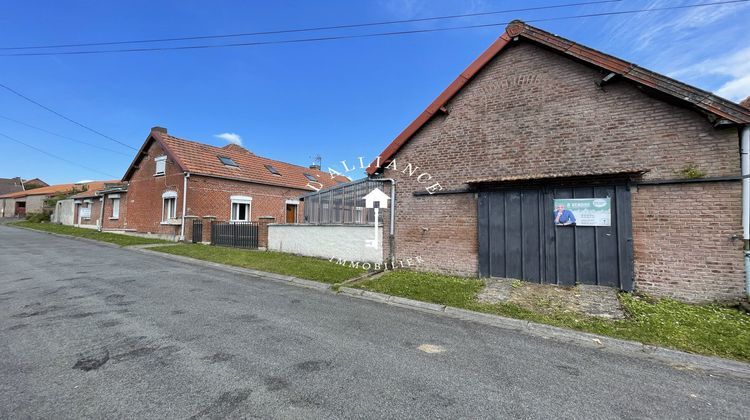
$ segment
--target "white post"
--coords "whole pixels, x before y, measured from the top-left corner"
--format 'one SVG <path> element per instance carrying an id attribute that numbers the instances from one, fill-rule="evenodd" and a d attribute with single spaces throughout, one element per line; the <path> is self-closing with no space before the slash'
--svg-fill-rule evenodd
<path id="1" fill-rule="evenodd" d="M 379 206 L 374 208 L 374 248 L 378 250 L 378 241 L 379 243 L 378 234 L 378 230 L 379 210 Z"/>

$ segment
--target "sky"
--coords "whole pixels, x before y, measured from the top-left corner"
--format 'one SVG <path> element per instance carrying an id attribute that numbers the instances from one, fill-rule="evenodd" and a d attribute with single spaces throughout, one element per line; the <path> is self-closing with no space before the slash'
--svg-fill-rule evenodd
<path id="1" fill-rule="evenodd" d="M 50 184 L 121 178 L 153 125 L 167 127 L 171 135 L 219 146 L 234 142 L 261 156 L 307 166 L 319 155 L 324 167 L 341 168 L 341 161 L 371 160 L 387 146 L 425 107 L 503 32 L 506 23 L 513 19 L 531 20 L 565 16 L 714 2 L 719 0 L 625 0 L 603 4 L 371 27 L 149 44 L 126 44 L 101 47 L 71 47 L 60 51 L 269 41 L 498 23 L 491 27 L 393 36 L 239 47 L 80 55 L 0 56 L 0 83 L 103 135 L 94 133 L 0 88 L 0 177 L 41 178 Z M 586 0 L 495 1 L 491 0 L 232 1 L 69 1 L 4 2 L 0 21 L 0 54 L 53 50 L 8 50 L 2 48 L 270 31 L 408 19 L 575 3 Z M 533 25 L 735 101 L 750 96 L 750 2 L 729 5 L 540 22 Z M 23 146 L 4 135 L 34 147 Z"/>

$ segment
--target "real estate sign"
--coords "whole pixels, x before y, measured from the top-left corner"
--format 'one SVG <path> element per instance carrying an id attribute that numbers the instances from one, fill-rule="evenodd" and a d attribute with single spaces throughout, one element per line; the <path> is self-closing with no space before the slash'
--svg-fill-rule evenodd
<path id="1" fill-rule="evenodd" d="M 79 213 L 80 217 L 83 218 L 90 218 L 91 216 L 91 208 L 80 208 Z"/>
<path id="2" fill-rule="evenodd" d="M 553 215 L 556 226 L 611 226 L 611 198 L 577 198 L 575 199 L 554 199 L 554 206 Z"/>

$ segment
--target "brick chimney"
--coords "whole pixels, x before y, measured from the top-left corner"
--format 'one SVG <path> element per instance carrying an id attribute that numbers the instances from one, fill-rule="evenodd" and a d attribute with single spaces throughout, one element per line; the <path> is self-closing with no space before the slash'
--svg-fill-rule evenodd
<path id="1" fill-rule="evenodd" d="M 167 128 L 158 126 L 155 126 L 151 128 L 151 132 L 158 132 L 166 134 L 167 132 Z"/>
<path id="2" fill-rule="evenodd" d="M 739 104 L 744 107 L 750 109 L 750 96 L 749 96 L 742 101 Z"/>

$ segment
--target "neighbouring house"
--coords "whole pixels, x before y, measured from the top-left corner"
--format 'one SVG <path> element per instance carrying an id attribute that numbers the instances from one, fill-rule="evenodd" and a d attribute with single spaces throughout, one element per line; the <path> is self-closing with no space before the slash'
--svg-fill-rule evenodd
<path id="1" fill-rule="evenodd" d="M 127 185 L 127 202 L 120 200 L 120 211 L 127 208 L 127 218 L 121 226 L 129 230 L 170 239 L 183 239 L 190 236 L 191 220 L 198 219 L 233 222 L 256 222 L 261 218 L 278 223 L 298 223 L 303 212 L 298 197 L 305 193 L 350 181 L 344 175 L 333 178 L 316 167 L 305 167 L 261 157 L 242 147 L 234 144 L 218 147 L 178 138 L 168 134 L 165 128 L 154 126 L 122 179 Z"/>
<path id="2" fill-rule="evenodd" d="M 7 194 L 17 193 L 36 188 L 49 186 L 45 182 L 37 178 L 29 180 L 24 180 L 20 177 L 16 177 L 14 178 L 0 178 L 0 196 L 9 195 Z M 4 205 L 0 207 L 0 217 L 12 217 L 10 216 L 5 216 L 5 207 Z"/>
<path id="3" fill-rule="evenodd" d="M 23 217 L 28 213 L 40 213 L 46 211 L 52 212 L 54 208 L 51 202 L 57 197 L 61 197 L 83 191 L 87 189 L 87 183 L 71 183 L 46 186 L 0 195 L 0 217 Z"/>
<path id="4" fill-rule="evenodd" d="M 473 276 L 516 278 L 540 283 L 604 285 L 689 301 L 736 300 L 744 296 L 743 241 L 743 202 L 739 136 L 750 136 L 750 109 L 680 82 L 515 20 L 504 33 L 386 147 L 367 172 L 373 177 L 395 178 L 396 204 L 393 248 L 386 245 L 385 254 L 398 260 L 420 257 L 422 270 Z"/>
<path id="5" fill-rule="evenodd" d="M 117 180 L 109 181 L 96 181 L 89 184 L 86 191 L 71 196 L 64 200 L 59 202 L 55 212 L 69 213 L 71 217 L 53 215 L 53 220 L 63 224 L 69 224 L 79 227 L 103 230 L 125 230 L 124 224 L 126 211 L 124 206 L 120 205 L 127 193 L 127 184 L 121 183 Z"/>
<path id="6" fill-rule="evenodd" d="M 36 188 L 49 186 L 49 184 L 38 178 L 34 178 L 27 180 L 23 180 L 23 185 L 25 190 L 28 190 Z"/>
<path id="7" fill-rule="evenodd" d="M 19 177 L 14 178 L 0 178 L 0 195 L 3 195 L 17 192 L 24 191 L 24 187 L 23 180 Z"/>

